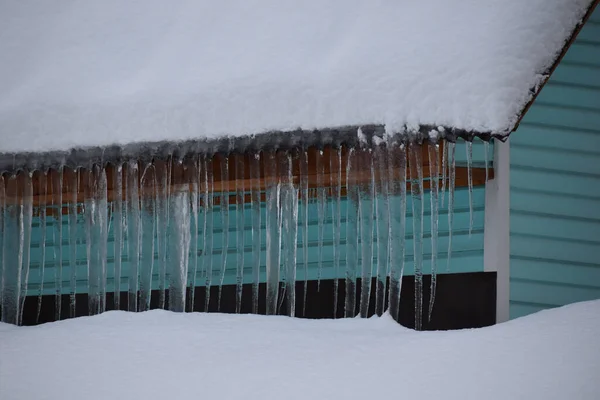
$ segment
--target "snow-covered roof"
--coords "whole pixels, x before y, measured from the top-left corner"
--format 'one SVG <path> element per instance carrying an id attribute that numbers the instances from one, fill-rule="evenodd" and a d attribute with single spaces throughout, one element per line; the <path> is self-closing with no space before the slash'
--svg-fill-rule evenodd
<path id="1" fill-rule="evenodd" d="M 519 399 L 598 399 L 600 366 L 600 300 L 546 311 L 487 328 L 457 331 L 417 332 L 401 327 L 388 316 L 370 319 L 310 320 L 274 316 L 178 313 L 157 310 L 142 313 L 110 312 L 92 317 L 84 317 L 32 327 L 18 327 L 0 323 L 0 396 L 4 399 L 109 399 L 113 398 L 170 399 L 196 398 L 209 399 L 376 399 L 401 398 L 431 400 L 478 399 L 496 400 Z"/>
<path id="2" fill-rule="evenodd" d="M 510 132 L 538 86 L 590 5 L 592 0 L 426 0 L 317 0 L 287 1 L 275 0 L 83 1 L 7 0 L 0 4 L 0 153 L 51 151 L 90 146 L 239 136 L 277 131 L 305 130 L 369 124 L 383 125 L 389 133 L 424 125 L 504 135 Z"/>

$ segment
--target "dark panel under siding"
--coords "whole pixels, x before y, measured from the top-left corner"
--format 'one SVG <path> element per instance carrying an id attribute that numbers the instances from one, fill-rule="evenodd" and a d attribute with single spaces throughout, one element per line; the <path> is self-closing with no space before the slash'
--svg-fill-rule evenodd
<path id="1" fill-rule="evenodd" d="M 496 273 L 492 272 L 468 273 L 438 275 L 436 297 L 431 322 L 427 318 L 429 302 L 431 275 L 424 276 L 424 306 L 423 329 L 428 330 L 436 330 L 474 328 L 487 326 L 495 324 L 496 296 Z M 300 317 L 313 318 L 333 318 L 334 280 L 322 280 L 318 291 L 317 281 L 308 281 L 306 309 L 303 314 L 303 301 L 304 281 L 296 283 L 296 315 Z M 403 281 L 399 321 L 402 325 L 410 328 L 414 328 L 414 276 L 405 276 Z M 221 312 L 235 313 L 235 285 L 226 285 L 222 287 Z M 55 296 L 43 296 L 39 323 L 55 321 Z M 38 297 L 30 296 L 25 300 L 23 325 L 36 325 L 36 320 Z M 243 289 L 242 313 L 252 313 L 252 285 L 246 284 Z M 76 316 L 88 316 L 87 294 L 76 294 Z M 196 287 L 194 311 L 204 311 L 205 287 Z M 339 290 L 337 318 L 344 317 L 344 304 L 345 281 L 339 279 Z M 218 287 L 212 286 L 209 307 L 209 312 L 218 312 Z M 265 284 L 260 284 L 259 289 L 259 313 L 265 314 Z M 369 316 L 375 313 L 376 287 L 374 278 L 371 288 Z M 62 295 L 61 318 L 69 317 L 69 295 Z M 112 293 L 107 293 L 107 310 L 114 310 L 114 297 Z M 151 308 L 158 308 L 158 291 L 152 292 Z M 121 292 L 121 307 L 127 306 L 127 293 Z M 287 304 L 284 299 L 281 303 L 280 313 L 286 314 Z M 357 286 L 357 315 L 360 296 L 360 280 Z"/>

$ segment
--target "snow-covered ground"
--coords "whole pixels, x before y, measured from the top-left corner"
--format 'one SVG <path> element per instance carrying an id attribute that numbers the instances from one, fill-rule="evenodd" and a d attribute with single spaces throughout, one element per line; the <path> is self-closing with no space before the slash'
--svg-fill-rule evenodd
<path id="1" fill-rule="evenodd" d="M 0 152 L 67 150 L 72 147 L 105 145 L 149 141 L 197 139 L 254 134 L 274 130 L 308 129 L 383 123 L 394 133 L 402 126 L 441 125 L 460 129 L 509 133 L 530 96 L 530 89 L 539 84 L 592 0 L 372 0 L 311 0 L 293 1 L 267 0 L 180 0 L 172 3 L 159 0 L 134 1 L 10 0 L 0 4 Z"/>
<path id="2" fill-rule="evenodd" d="M 545 399 L 600 399 L 600 301 L 576 304 L 536 314 L 496 326 L 482 329 L 444 332 L 415 332 L 401 327 L 389 318 L 330 320 L 308 320 L 250 315 L 184 314 L 156 311 L 143 313 L 109 312 L 98 316 L 74 319 L 35 327 L 18 327 L 0 324 L 0 399 L 171 399 L 392 399 Z"/>

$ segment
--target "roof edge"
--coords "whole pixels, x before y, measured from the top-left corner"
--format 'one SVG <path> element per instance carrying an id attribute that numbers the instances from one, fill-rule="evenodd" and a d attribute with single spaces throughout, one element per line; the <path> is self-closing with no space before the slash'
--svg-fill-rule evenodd
<path id="1" fill-rule="evenodd" d="M 544 77 L 543 81 L 538 85 L 530 89 L 533 94 L 532 98 L 525 105 L 521 111 L 515 124 L 506 136 L 503 141 L 507 138 L 510 133 L 515 132 L 518 128 L 523 119 L 537 98 L 539 94 L 563 59 L 568 50 L 575 41 L 582 28 L 584 27 L 600 2 L 600 0 L 593 0 L 580 22 L 574 28 L 562 49 L 548 70 L 543 73 Z"/>
<path id="2" fill-rule="evenodd" d="M 180 160 L 199 155 L 211 156 L 218 153 L 238 153 L 301 149 L 312 147 L 322 148 L 327 146 L 340 147 L 371 147 L 384 143 L 408 143 L 437 142 L 444 140 L 451 142 L 461 139 L 472 141 L 476 138 L 486 141 L 495 138 L 504 141 L 507 135 L 498 133 L 469 131 L 441 126 L 423 125 L 417 129 L 405 127 L 401 132 L 389 134 L 381 123 L 361 126 L 349 126 L 316 130 L 302 130 L 269 132 L 238 137 L 226 137 L 215 139 L 204 139 L 181 141 L 140 142 L 123 145 L 77 148 L 44 152 L 20 152 L 0 153 L 0 174 L 6 173 L 10 174 L 23 170 L 31 172 L 38 170 L 58 169 L 63 167 L 76 168 L 89 168 L 93 165 L 124 163 L 130 161 L 147 161 L 174 158 Z"/>

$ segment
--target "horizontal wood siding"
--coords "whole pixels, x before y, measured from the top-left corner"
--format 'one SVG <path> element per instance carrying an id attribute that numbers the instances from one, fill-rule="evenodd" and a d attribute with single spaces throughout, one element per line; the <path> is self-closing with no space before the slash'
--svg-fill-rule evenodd
<path id="1" fill-rule="evenodd" d="M 575 302 L 600 298 L 600 8 L 584 28 L 522 122 L 520 127 L 511 137 L 511 218 L 510 317 L 515 318 L 544 309 Z"/>

